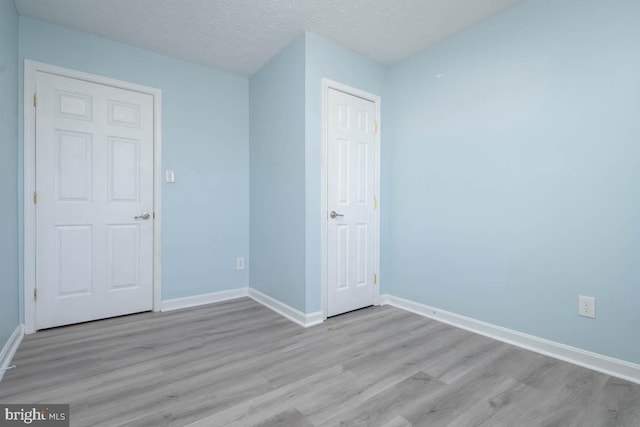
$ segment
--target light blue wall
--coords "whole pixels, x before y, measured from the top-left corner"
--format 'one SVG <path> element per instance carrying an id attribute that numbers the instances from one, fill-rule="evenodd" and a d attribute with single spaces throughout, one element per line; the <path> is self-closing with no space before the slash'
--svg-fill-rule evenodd
<path id="1" fill-rule="evenodd" d="M 250 79 L 250 155 L 251 185 L 250 197 L 251 217 L 250 221 L 251 251 L 250 275 L 251 287 L 301 311 L 305 311 L 305 121 L 305 40 L 302 34 L 267 64 Z"/>
<path id="2" fill-rule="evenodd" d="M 18 107 L 18 15 L 13 0 L 0 0 L 0 351 L 19 323 L 18 308 L 18 268 L 17 195 Z"/>
<path id="3" fill-rule="evenodd" d="M 321 267 L 320 263 L 321 221 L 321 165 L 322 155 L 321 150 L 322 120 L 322 79 L 327 78 L 383 97 L 385 78 L 385 70 L 383 66 L 316 34 L 307 32 L 305 36 L 306 53 L 305 58 L 305 85 L 306 89 L 305 116 L 306 137 L 305 170 L 306 248 L 306 313 L 321 311 Z"/>
<path id="4" fill-rule="evenodd" d="M 249 285 L 255 288 L 307 314 L 320 310 L 320 192 L 321 78 L 326 77 L 382 96 L 382 291 L 542 337 L 639 363 L 640 350 L 634 338 L 640 315 L 634 304 L 640 299 L 640 222 L 640 200 L 636 186 L 640 179 L 640 57 L 634 54 L 640 44 L 640 3 L 634 1 L 560 0 L 529 0 L 391 67 L 383 67 L 311 32 L 300 36 L 249 80 L 240 78 L 90 35 L 20 17 L 19 59 L 27 58 L 151 86 L 163 90 L 163 166 L 177 170 L 177 184 L 163 184 L 163 298 L 168 299 Z M 3 281 L 0 290 L 0 344 L 16 326 L 16 259 L 15 224 L 21 217 L 22 194 L 16 199 L 16 175 L 21 179 L 22 147 L 16 135 L 16 82 L 16 46 L 17 16 L 11 0 L 3 0 L 0 16 L 0 128 L 9 141 L 0 146 L 2 171 L 0 211 L 0 253 Z M 597 297 L 597 320 L 577 317 L 577 294 Z M 249 270 L 235 271 L 235 256 L 246 256 Z"/>
<path id="5" fill-rule="evenodd" d="M 235 270 L 236 257 L 249 255 L 248 224 L 249 220 L 248 117 L 248 83 L 246 79 L 185 62 L 95 36 L 25 18 L 20 18 L 20 60 L 30 59 L 162 89 L 162 147 L 163 167 L 175 170 L 177 183 L 162 185 L 162 298 L 168 299 L 248 286 L 248 271 Z"/>
<path id="6" fill-rule="evenodd" d="M 313 33 L 303 33 L 250 79 L 251 126 L 251 286 L 305 313 L 321 311 L 320 223 L 321 217 L 321 98 L 322 78 L 327 78 L 378 94 L 382 93 L 384 82 L 384 67 Z"/>
<path id="7" fill-rule="evenodd" d="M 392 128 L 391 135 L 383 144 L 390 144 L 391 174 L 385 208 L 389 210 L 385 260 L 385 292 L 524 332 L 637 363 L 640 359 L 638 339 L 640 288 L 640 57 L 637 53 L 640 42 L 640 1 L 560 0 L 527 1 L 390 68 L 387 110 Z M 577 317 L 577 300 L 579 293 L 597 298 L 597 320 Z"/>

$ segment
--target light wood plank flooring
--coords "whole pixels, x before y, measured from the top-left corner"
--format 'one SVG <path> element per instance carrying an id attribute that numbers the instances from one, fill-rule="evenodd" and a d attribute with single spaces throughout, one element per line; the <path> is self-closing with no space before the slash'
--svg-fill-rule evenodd
<path id="1" fill-rule="evenodd" d="M 14 360 L 18 368 L 8 372 L 0 385 L 0 403 L 70 403 L 72 426 L 354 426 L 581 426 L 640 426 L 640 386 L 499 342 L 388 306 L 369 308 L 329 319 L 322 325 L 305 330 L 247 298 L 169 313 L 146 313 L 44 331 L 26 337 Z"/>

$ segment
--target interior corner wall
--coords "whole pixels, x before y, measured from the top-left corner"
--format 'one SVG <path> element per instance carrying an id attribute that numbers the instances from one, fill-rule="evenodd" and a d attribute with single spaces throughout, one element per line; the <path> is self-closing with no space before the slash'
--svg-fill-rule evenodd
<path id="1" fill-rule="evenodd" d="M 162 300 L 192 296 L 248 286 L 248 270 L 236 270 L 236 257 L 249 255 L 249 100 L 247 79 L 182 61 L 104 38 L 27 18 L 21 17 L 19 25 L 19 63 L 28 59 L 157 88 L 162 91 L 162 167 L 176 171 L 176 183 L 162 183 Z M 22 176 L 22 145 L 20 145 L 18 176 Z M 19 88 L 22 92 L 22 72 Z M 18 204 L 22 208 L 22 193 Z"/>
<path id="2" fill-rule="evenodd" d="M 305 36 L 306 53 L 305 58 L 305 85 L 306 91 L 305 110 L 305 217 L 306 239 L 305 244 L 306 282 L 306 312 L 311 313 L 321 311 L 321 227 L 322 215 L 321 210 L 322 122 L 322 79 L 327 78 L 382 97 L 383 111 L 384 111 L 385 68 L 380 64 L 353 52 L 332 41 L 313 33 L 307 32 Z"/>
<path id="3" fill-rule="evenodd" d="M 640 194 L 640 56 L 636 55 L 640 41 L 640 1 L 540 0 L 526 1 L 389 68 L 389 81 L 386 123 L 392 133 L 383 144 L 391 146 L 389 171 L 393 174 L 385 200 L 387 237 L 383 269 L 387 293 L 470 317 L 620 359 L 640 363 L 640 347 L 636 339 L 640 316 L 637 304 L 640 299 Z M 578 294 L 596 297 L 596 320 L 577 315 Z"/>
<path id="4" fill-rule="evenodd" d="M 19 324 L 18 265 L 18 196 L 17 170 L 18 154 L 18 16 L 13 0 L 0 0 L 0 192 L 0 351 Z"/>
<path id="5" fill-rule="evenodd" d="M 300 311 L 305 312 L 305 124 L 305 40 L 302 34 L 250 78 L 250 286 L 255 289 Z"/>

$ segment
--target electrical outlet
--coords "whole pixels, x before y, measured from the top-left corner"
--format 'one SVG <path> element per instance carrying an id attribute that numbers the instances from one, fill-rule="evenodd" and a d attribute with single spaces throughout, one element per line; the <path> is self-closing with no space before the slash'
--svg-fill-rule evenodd
<path id="1" fill-rule="evenodd" d="M 595 318 L 595 298 L 593 297 L 583 296 L 579 295 L 579 300 L 578 315 L 591 318 Z"/>
<path id="2" fill-rule="evenodd" d="M 236 269 L 239 270 L 244 270 L 245 268 L 245 261 L 244 257 L 238 257 L 236 260 Z"/>

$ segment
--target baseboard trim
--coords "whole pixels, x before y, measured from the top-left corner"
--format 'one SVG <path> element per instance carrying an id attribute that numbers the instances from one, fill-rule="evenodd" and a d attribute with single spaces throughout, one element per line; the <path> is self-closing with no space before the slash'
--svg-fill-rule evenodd
<path id="1" fill-rule="evenodd" d="M 381 295 L 381 305 L 389 305 L 485 336 L 532 351 L 606 374 L 640 384 L 640 365 L 549 340 L 485 322 L 391 295 Z"/>
<path id="2" fill-rule="evenodd" d="M 166 300 L 162 301 L 161 308 L 161 312 L 170 311 L 187 308 L 230 300 L 248 296 L 248 287 L 240 288 L 192 296 Z"/>
<path id="3" fill-rule="evenodd" d="M 188 308 L 240 298 L 248 296 L 255 301 L 303 327 L 310 327 L 322 323 L 324 319 L 321 311 L 307 314 L 301 312 L 265 294 L 254 289 L 245 287 L 217 292 L 192 296 L 166 300 L 162 301 L 161 308 L 163 312 Z"/>
<path id="4" fill-rule="evenodd" d="M 249 288 L 249 297 L 275 312 L 305 328 L 317 325 L 323 322 L 323 315 L 321 311 L 312 313 L 306 314 L 263 293 L 252 288 Z"/>
<path id="5" fill-rule="evenodd" d="M 24 336 L 24 324 L 18 324 L 14 331 L 5 344 L 0 354 L 0 380 L 1 382 L 7 369 L 11 364 L 12 360 L 22 341 Z"/>

